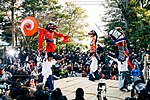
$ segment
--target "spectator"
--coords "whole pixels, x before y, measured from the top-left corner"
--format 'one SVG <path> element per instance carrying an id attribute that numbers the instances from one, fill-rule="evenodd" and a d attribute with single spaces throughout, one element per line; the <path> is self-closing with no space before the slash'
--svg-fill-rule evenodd
<path id="1" fill-rule="evenodd" d="M 11 79 L 12 75 L 10 72 L 5 71 L 5 69 L 2 69 L 2 76 L 0 78 L 0 82 L 3 82 L 1 83 L 6 82 L 7 84 L 11 84 L 12 83 L 10 79 Z"/>
<path id="2" fill-rule="evenodd" d="M 36 87 L 36 91 L 33 93 L 35 100 L 49 100 L 50 97 L 48 93 L 46 92 L 44 92 L 44 84 L 43 83 L 39 83 Z"/>
<path id="3" fill-rule="evenodd" d="M 72 76 L 74 74 L 73 70 L 74 72 L 75 63 L 75 61 L 76 63 L 78 58 L 76 53 L 75 52 L 71 52 L 71 66 L 72 74 L 71 72 Z"/>
<path id="4" fill-rule="evenodd" d="M 21 83 L 17 82 L 12 83 L 12 86 L 11 87 L 9 96 L 13 99 L 16 99 L 17 96 L 21 95 Z"/>
<path id="5" fill-rule="evenodd" d="M 139 77 L 141 74 L 141 72 L 139 68 L 137 67 L 139 66 L 134 65 L 134 69 L 132 69 L 130 73 L 132 77 L 136 77 L 134 76 Z"/>
<path id="6" fill-rule="evenodd" d="M 5 92 L 5 96 L 4 94 L 0 99 L 1 100 L 12 100 L 10 96 L 9 97 L 10 90 L 6 90 Z"/>
<path id="7" fill-rule="evenodd" d="M 68 76 L 67 66 L 63 67 L 65 68 L 62 68 L 60 73 L 61 75 L 61 77 L 65 78 L 69 77 Z"/>
<path id="8" fill-rule="evenodd" d="M 110 67 L 110 63 L 106 64 L 108 65 L 103 65 L 102 68 L 102 72 L 104 75 L 105 80 L 106 79 L 110 79 L 111 68 Z"/>
<path id="9" fill-rule="evenodd" d="M 31 97 L 29 93 L 30 93 L 28 89 L 26 87 L 22 87 L 21 90 L 21 95 L 17 96 L 16 100 L 33 100 L 33 98 Z"/>
<path id="10" fill-rule="evenodd" d="M 25 82 L 24 86 L 26 86 L 28 90 L 30 91 L 30 95 L 33 95 L 34 92 L 37 90 L 35 89 L 34 83 L 33 83 L 34 82 L 32 78 L 31 80 L 28 80 Z M 33 81 L 33 82 L 32 81 Z"/>
<path id="11" fill-rule="evenodd" d="M 119 71 L 118 73 L 118 68 L 117 64 L 115 64 L 111 67 L 113 67 L 112 70 L 111 75 L 111 79 L 114 79 L 112 80 L 117 79 L 118 79 L 118 75 Z"/>
<path id="12" fill-rule="evenodd" d="M 42 67 L 43 65 L 44 64 L 40 63 L 39 64 L 37 67 L 38 72 L 41 72 L 42 71 Z"/>
<path id="13" fill-rule="evenodd" d="M 25 51 L 23 51 L 19 53 L 19 58 L 21 66 L 25 66 L 24 65 L 26 58 L 27 55 Z"/>
<path id="14" fill-rule="evenodd" d="M 60 88 L 56 88 L 52 93 L 51 96 L 51 100 L 67 100 L 67 98 L 68 97 L 64 96 L 63 95 Z"/>
<path id="15" fill-rule="evenodd" d="M 84 97 L 84 90 L 82 88 L 78 88 L 76 91 L 75 98 L 74 100 L 85 100 Z"/>
<path id="16" fill-rule="evenodd" d="M 96 45 L 98 46 L 97 49 L 97 53 L 99 54 L 103 52 L 103 47 L 100 46 L 100 44 Z"/>
<path id="17" fill-rule="evenodd" d="M 35 84 L 37 84 L 39 78 L 39 74 L 37 68 L 35 66 L 33 70 L 31 73 L 31 78 L 34 79 Z"/>
<path id="18" fill-rule="evenodd" d="M 4 67 L 3 66 L 3 62 L 1 58 L 0 59 L 0 68 Z"/>

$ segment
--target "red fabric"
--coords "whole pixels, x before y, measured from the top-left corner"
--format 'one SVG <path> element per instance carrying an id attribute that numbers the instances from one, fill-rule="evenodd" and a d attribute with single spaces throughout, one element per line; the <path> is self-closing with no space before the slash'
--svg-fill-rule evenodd
<path id="1" fill-rule="evenodd" d="M 55 32 L 51 32 L 47 30 L 46 30 L 43 28 L 39 28 L 38 33 L 39 33 L 38 36 L 38 51 L 41 51 L 43 49 L 43 45 L 44 39 L 49 40 L 54 40 L 54 36 L 58 37 L 59 38 L 64 38 L 65 35 Z M 46 52 L 55 52 L 55 46 L 54 42 L 46 42 Z"/>
<path id="2" fill-rule="evenodd" d="M 4 69 L 0 69 L 0 75 L 2 75 L 2 70 Z"/>
<path id="3" fill-rule="evenodd" d="M 54 32 L 54 36 L 55 36 L 59 38 L 63 38 L 65 36 L 63 34 Z"/>
<path id="4" fill-rule="evenodd" d="M 135 68 L 134 67 L 130 60 L 128 60 L 128 64 L 131 69 Z"/>
<path id="5" fill-rule="evenodd" d="M 70 42 L 68 35 L 63 37 L 65 38 L 61 41 L 65 43 L 67 42 Z"/>
<path id="6" fill-rule="evenodd" d="M 105 75 L 103 73 L 101 78 L 104 79 L 105 77 Z"/>
<path id="7" fill-rule="evenodd" d="M 125 57 L 129 56 L 129 53 L 127 49 L 124 54 L 127 56 Z"/>
<path id="8" fill-rule="evenodd" d="M 96 42 L 95 44 L 96 40 L 96 37 L 93 37 L 91 42 L 90 45 L 90 53 L 95 52 L 96 48 Z"/>
<path id="9" fill-rule="evenodd" d="M 44 28 L 39 28 L 38 31 L 38 51 L 41 51 L 43 48 L 44 36 L 44 32 L 45 34 L 44 30 L 45 32 Z"/>
<path id="10" fill-rule="evenodd" d="M 95 44 L 90 46 L 90 50 L 91 54 L 93 51 L 94 53 L 96 49 L 96 45 Z"/>
<path id="11" fill-rule="evenodd" d="M 124 40 L 123 42 L 117 43 L 116 46 L 124 46 L 125 44 Z"/>
<path id="12" fill-rule="evenodd" d="M 115 76 L 110 76 L 110 79 L 115 80 Z"/>

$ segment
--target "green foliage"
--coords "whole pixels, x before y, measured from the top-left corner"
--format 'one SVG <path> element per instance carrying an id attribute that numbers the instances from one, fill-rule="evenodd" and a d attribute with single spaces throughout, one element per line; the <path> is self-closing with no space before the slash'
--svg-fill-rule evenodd
<path id="1" fill-rule="evenodd" d="M 84 37 L 84 32 L 85 34 L 84 27 L 86 27 L 88 25 L 85 21 L 85 18 L 87 18 L 87 15 L 86 15 L 84 10 L 80 7 L 71 2 L 66 2 L 62 10 L 60 11 L 59 11 L 56 22 L 58 23 L 59 27 L 58 31 L 59 30 L 62 33 L 68 35 L 69 35 L 69 37 L 71 41 L 71 42 L 66 44 L 66 47 L 69 48 L 72 43 L 74 45 L 70 47 L 74 48 L 75 45 L 74 44 L 72 40 L 76 38 L 80 39 L 79 40 L 84 38 L 81 37 Z M 60 44 L 62 44 L 61 41 Z M 77 45 L 79 45 L 78 43 Z"/>
<path id="2" fill-rule="evenodd" d="M 58 19 L 59 22 L 58 22 L 60 26 L 60 30 L 62 33 L 69 34 L 67 35 L 74 37 L 72 36 L 76 33 L 79 34 L 83 34 L 84 32 L 83 28 L 88 25 L 87 24 L 86 22 L 85 24 L 85 18 L 87 18 L 87 15 L 86 15 L 84 10 L 80 7 L 79 7 L 73 3 L 71 2 L 66 2 L 66 4 L 64 8 L 61 12 L 61 16 L 63 16 L 63 17 Z"/>
<path id="3" fill-rule="evenodd" d="M 0 30 L 2 30 L 3 31 L 1 35 L 3 37 L 1 38 L 4 42 L 5 41 L 11 44 L 12 37 L 11 39 L 12 36 L 11 33 L 11 27 L 9 27 L 13 24 L 12 23 L 9 17 L 8 16 L 8 11 L 10 8 L 6 7 L 10 5 L 10 4 L 9 0 L 4 0 L 6 1 L 0 1 Z"/>
<path id="4" fill-rule="evenodd" d="M 59 6 L 57 0 L 41 0 L 43 1 L 39 0 L 26 0 L 16 9 L 21 13 L 17 14 L 17 19 L 18 23 L 24 18 L 27 16 L 32 16 L 36 18 L 38 22 L 38 26 L 41 27 L 46 27 L 46 26 L 50 21 L 55 20 L 56 12 L 61 8 L 60 4 Z M 23 35 L 20 31 L 18 36 L 23 37 L 19 39 L 21 40 L 19 41 L 22 41 L 22 45 L 26 45 L 27 46 L 31 49 L 37 49 L 37 42 L 38 40 L 37 33 L 34 35 L 30 37 L 23 36 Z"/>
<path id="5" fill-rule="evenodd" d="M 20 17 L 20 21 L 21 20 L 27 16 L 31 16 L 35 17 L 38 21 L 39 25 L 39 27 L 43 27 L 43 26 L 45 27 L 50 21 L 55 19 L 56 13 L 61 7 L 60 4 L 59 6 L 57 0 L 41 0 L 43 1 L 39 0 L 25 0 L 19 7 L 17 10 L 19 10 L 21 14 L 18 14 L 18 20 Z"/>
<path id="6" fill-rule="evenodd" d="M 125 1 L 125 2 L 118 0 L 109 0 L 107 8 L 109 8 L 109 11 L 105 14 L 108 14 L 103 18 L 103 22 L 104 21 L 108 23 L 106 26 L 106 30 L 109 31 L 114 28 L 117 27 L 122 27 L 125 32 L 125 34 L 129 42 L 128 41 L 129 48 L 131 44 L 133 49 L 134 47 L 137 50 L 141 49 L 139 48 L 143 48 L 147 49 L 149 44 L 150 44 L 150 16 L 149 5 L 148 0 L 129 0 L 129 2 Z M 108 42 L 106 38 L 105 40 L 106 44 L 109 44 L 109 40 Z"/>
<path id="7" fill-rule="evenodd" d="M 0 11 L 0 29 L 4 30 L 4 33 L 2 37 L 3 39 L 8 40 L 9 43 L 11 43 L 9 40 L 13 41 L 12 40 L 12 32 L 11 34 L 12 26 L 12 21 L 11 17 L 8 12 L 11 12 L 12 15 L 12 9 L 9 8 L 14 7 L 14 12 L 13 12 L 15 17 L 14 22 L 13 20 L 15 27 L 15 37 L 20 41 L 20 45 L 23 46 L 25 46 L 31 49 L 37 49 L 37 39 L 38 41 L 37 33 L 30 37 L 27 37 L 23 35 L 20 29 L 20 24 L 22 19 L 23 19 L 27 16 L 32 16 L 36 18 L 38 22 L 39 26 L 44 28 L 50 21 L 54 21 L 58 24 L 59 28 L 58 30 L 61 34 L 62 33 L 69 35 L 69 38 L 73 38 L 74 34 L 82 34 L 85 32 L 83 30 L 86 25 L 87 27 L 87 23 L 84 22 L 84 20 L 87 16 L 85 15 L 85 11 L 79 7 L 72 3 L 66 3 L 66 4 L 63 9 L 62 6 L 63 5 L 59 5 L 57 0 L 25 0 L 19 4 L 18 4 L 17 0 L 14 4 L 14 6 L 10 5 L 12 4 L 12 0 L 5 0 L 5 2 L 1 2 L 0 0 L 0 5 L 8 5 L 7 6 L 7 8 L 5 9 L 1 6 Z M 57 41 L 57 45 L 63 45 L 61 42 Z M 71 42 L 66 45 L 70 46 Z M 80 35 L 79 39 L 80 38 L 81 40 L 82 35 Z"/>

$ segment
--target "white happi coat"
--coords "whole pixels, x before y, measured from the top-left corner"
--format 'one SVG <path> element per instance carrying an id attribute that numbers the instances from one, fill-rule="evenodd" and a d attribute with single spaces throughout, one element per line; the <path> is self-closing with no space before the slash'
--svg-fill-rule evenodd
<path id="1" fill-rule="evenodd" d="M 48 75 L 52 75 L 52 71 L 51 67 L 56 64 L 57 61 L 54 59 L 50 61 L 47 61 L 47 60 L 43 62 L 42 73 L 43 77 L 44 76 L 43 80 L 44 86 L 46 82 L 48 77 L 50 76 Z"/>
<path id="2" fill-rule="evenodd" d="M 92 56 L 91 61 L 92 61 L 90 65 L 90 74 L 91 74 L 97 70 L 98 66 L 98 61 L 96 57 L 94 56 Z"/>

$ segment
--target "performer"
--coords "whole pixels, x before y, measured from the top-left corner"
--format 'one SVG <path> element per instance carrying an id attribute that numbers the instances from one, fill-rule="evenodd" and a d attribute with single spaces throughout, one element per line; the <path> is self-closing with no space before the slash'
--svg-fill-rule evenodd
<path id="1" fill-rule="evenodd" d="M 125 61 L 122 62 L 117 59 L 110 56 L 107 57 L 109 57 L 113 60 L 117 62 L 118 66 L 119 75 L 118 80 L 118 85 L 120 90 L 123 91 L 121 90 L 128 92 L 129 91 L 128 87 L 131 83 L 130 75 L 128 67 L 128 61 L 129 57 L 127 57 Z"/>
<path id="2" fill-rule="evenodd" d="M 98 72 L 97 73 L 98 65 L 98 61 L 96 57 L 96 52 L 93 52 L 91 57 L 89 58 L 91 59 L 90 70 L 89 80 L 94 81 L 99 79 Z"/>
<path id="3" fill-rule="evenodd" d="M 99 79 L 98 70 L 97 72 L 98 66 L 98 62 L 99 64 L 100 59 L 97 53 L 97 46 L 96 45 L 98 36 L 96 32 L 97 31 L 92 30 L 87 34 L 92 35 L 92 39 L 90 45 L 90 58 L 91 62 L 90 67 L 90 71 L 89 80 L 94 81 L 94 80 L 98 80 Z"/>
<path id="4" fill-rule="evenodd" d="M 127 88 L 130 83 L 131 82 L 130 77 L 128 66 L 128 64 L 130 68 L 133 69 L 134 67 L 130 61 L 129 60 L 128 52 L 126 44 L 126 40 L 123 30 L 122 31 L 121 27 L 116 27 L 116 28 L 110 31 L 109 33 L 109 37 L 113 40 L 113 44 L 117 44 L 116 45 L 118 48 L 119 56 L 118 54 L 118 59 L 116 59 L 110 56 L 109 57 L 114 60 L 118 63 L 119 79 L 119 89 L 122 90 L 129 91 L 128 88 Z"/>
<path id="5" fill-rule="evenodd" d="M 54 87 L 54 83 L 52 73 L 52 69 L 51 69 L 53 65 L 56 65 L 54 64 L 59 63 L 65 60 L 67 58 L 62 58 L 61 60 L 57 60 L 57 62 L 54 58 L 53 60 L 53 53 L 52 52 L 48 52 L 48 56 L 46 60 L 46 57 L 43 62 L 42 73 L 41 81 L 44 83 L 44 86 L 49 88 L 51 92 L 52 90 L 53 92 Z"/>
<path id="6" fill-rule="evenodd" d="M 128 51 L 127 47 L 126 40 L 124 33 L 121 27 L 116 27 L 116 28 L 110 31 L 108 35 L 109 35 L 109 37 L 114 41 L 112 43 L 116 45 L 118 48 L 118 54 L 119 52 L 118 56 L 118 60 L 122 62 L 124 62 L 128 56 L 129 51 Z M 131 64 L 130 60 L 127 61 L 130 68 L 133 69 L 134 67 L 132 63 Z"/>
<path id="7" fill-rule="evenodd" d="M 63 38 L 63 41 L 61 42 L 69 42 L 69 40 L 68 35 L 64 35 L 59 33 L 60 32 L 56 32 L 56 31 L 58 27 L 54 22 L 50 22 L 46 27 L 47 28 L 38 28 L 38 24 L 37 20 L 34 17 L 28 16 L 24 18 L 21 23 L 21 29 L 22 33 L 26 36 L 33 36 L 37 31 L 38 29 L 38 53 L 44 49 L 43 47 L 43 43 L 45 39 L 46 41 L 46 50 L 47 54 L 49 52 L 55 52 L 54 36 L 58 37 L 59 38 Z"/>
<path id="8" fill-rule="evenodd" d="M 33 36 L 37 31 L 38 29 L 38 54 L 40 54 L 40 51 L 44 50 L 43 45 L 44 40 L 46 40 L 46 50 L 47 54 L 49 52 L 55 52 L 54 36 L 61 38 L 63 38 L 63 41 L 61 42 L 69 42 L 69 40 L 68 35 L 64 35 L 59 33 L 60 32 L 56 32 L 56 30 L 58 27 L 54 22 L 50 22 L 46 27 L 45 29 L 43 28 L 38 28 L 38 24 L 37 20 L 34 17 L 28 16 L 24 18 L 21 23 L 21 29 L 22 33 L 26 36 Z"/>
<path id="9" fill-rule="evenodd" d="M 90 54 L 91 56 L 93 52 L 96 52 L 96 45 L 98 36 L 96 32 L 93 30 L 92 30 L 87 34 L 92 35 L 92 40 L 90 44 Z"/>
<path id="10" fill-rule="evenodd" d="M 63 41 L 64 42 L 69 42 L 69 39 L 67 35 L 60 34 L 59 32 L 56 32 L 56 29 L 59 27 L 55 25 L 55 24 L 51 22 L 46 26 L 45 30 L 44 28 L 39 28 L 38 41 L 38 52 L 41 53 L 39 52 L 43 50 L 43 43 L 45 39 L 46 41 L 46 46 L 47 60 L 45 59 L 43 63 L 42 73 L 42 77 L 44 77 L 43 80 L 43 82 L 45 86 L 46 88 L 46 86 L 52 91 L 54 88 L 52 73 L 52 68 L 51 70 L 52 65 L 56 65 L 55 64 L 60 62 L 64 60 L 65 59 L 63 59 L 59 61 L 55 61 L 53 58 L 53 54 L 55 51 L 54 36 L 58 37 L 59 38 L 64 38 Z M 45 84 L 46 82 L 47 80 L 47 84 Z"/>
<path id="11" fill-rule="evenodd" d="M 114 41 L 112 42 L 114 45 L 115 43 L 118 48 L 119 55 L 118 56 L 118 60 L 123 61 L 125 61 L 125 57 L 126 59 L 125 54 L 126 53 L 124 53 L 126 49 L 127 51 L 126 44 L 126 39 L 124 35 L 124 33 L 121 28 L 122 27 L 116 27 L 116 28 L 112 30 L 109 32 L 109 37 Z"/>
<path id="12" fill-rule="evenodd" d="M 63 41 L 64 42 L 69 42 L 69 39 L 67 35 L 62 34 L 58 32 L 56 32 L 56 29 L 59 27 L 55 25 L 55 24 L 51 22 L 46 26 L 45 30 L 44 28 L 39 28 L 38 33 L 39 33 L 38 36 L 38 50 L 39 52 L 43 50 L 43 43 L 45 39 L 46 41 L 46 51 L 47 53 L 51 52 L 51 53 L 55 52 L 54 35 L 55 36 L 59 38 L 64 38 Z"/>

